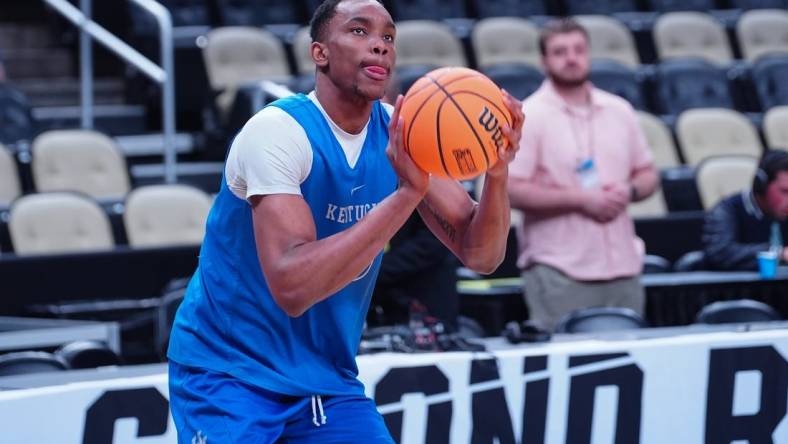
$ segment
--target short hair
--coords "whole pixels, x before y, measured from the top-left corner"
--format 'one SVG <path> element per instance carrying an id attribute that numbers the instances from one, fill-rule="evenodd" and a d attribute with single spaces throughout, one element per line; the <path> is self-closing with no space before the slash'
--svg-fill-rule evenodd
<path id="1" fill-rule="evenodd" d="M 325 37 L 325 30 L 327 25 L 336 13 L 336 8 L 343 0 L 324 0 L 316 9 L 309 23 L 310 29 L 310 35 L 313 42 L 316 41 L 321 42 Z M 377 2 L 382 4 L 381 0 L 376 0 Z"/>
<path id="2" fill-rule="evenodd" d="M 761 159 L 753 181 L 753 191 L 757 194 L 764 194 L 766 191 L 766 187 L 776 179 L 779 172 L 788 172 L 788 152 L 780 149 L 772 149 L 765 152 Z"/>
<path id="3" fill-rule="evenodd" d="M 546 55 L 546 49 L 547 41 L 552 37 L 558 34 L 564 34 L 574 32 L 581 32 L 585 37 L 588 42 L 589 38 L 589 35 L 587 30 L 582 25 L 572 18 L 567 17 L 563 18 L 552 20 L 544 25 L 540 32 L 539 39 L 539 48 L 542 56 Z"/>
<path id="4" fill-rule="evenodd" d="M 325 0 L 317 7 L 310 21 L 310 34 L 312 41 L 321 41 L 324 39 L 325 29 L 329 21 L 336 15 L 336 6 L 344 0 Z"/>

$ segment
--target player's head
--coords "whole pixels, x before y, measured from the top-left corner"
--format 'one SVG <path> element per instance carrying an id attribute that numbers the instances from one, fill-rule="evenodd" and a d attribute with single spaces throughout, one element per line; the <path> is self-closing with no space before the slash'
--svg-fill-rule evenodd
<path id="1" fill-rule="evenodd" d="M 587 31 L 577 22 L 570 18 L 562 18 L 547 23 L 540 32 L 539 45 L 545 72 L 552 82 L 561 87 L 574 87 L 581 86 L 587 81 L 590 69 L 589 40 Z"/>
<path id="2" fill-rule="evenodd" d="M 760 162 L 759 167 L 753 180 L 753 192 L 759 200 L 760 204 L 764 211 L 776 218 L 782 220 L 788 219 L 788 152 L 781 150 L 770 150 L 765 153 Z"/>
<path id="3" fill-rule="evenodd" d="M 310 32 L 312 39 L 311 53 L 317 68 L 316 75 L 328 78 L 333 86 L 345 92 L 349 92 L 369 100 L 379 99 L 384 96 L 393 70 L 396 57 L 394 42 L 396 31 L 392 18 L 380 2 L 373 0 L 326 0 L 316 10 L 310 23 Z"/>

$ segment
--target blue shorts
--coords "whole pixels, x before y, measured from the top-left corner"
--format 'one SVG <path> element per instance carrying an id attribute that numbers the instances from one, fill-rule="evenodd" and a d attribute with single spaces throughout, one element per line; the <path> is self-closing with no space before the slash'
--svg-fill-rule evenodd
<path id="1" fill-rule="evenodd" d="M 298 397 L 278 394 L 247 383 L 228 375 L 181 365 L 170 360 L 169 369 L 170 406 L 177 431 L 179 444 L 250 443 L 394 443 L 390 434 L 372 399 L 361 396 L 326 396 Z"/>

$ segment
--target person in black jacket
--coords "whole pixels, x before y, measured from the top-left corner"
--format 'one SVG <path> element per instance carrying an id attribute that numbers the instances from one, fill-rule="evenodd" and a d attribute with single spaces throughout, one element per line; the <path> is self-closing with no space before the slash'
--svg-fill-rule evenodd
<path id="1" fill-rule="evenodd" d="M 720 270 L 758 270 L 757 253 L 768 250 L 775 244 L 781 244 L 788 234 L 788 156 L 788 152 L 781 150 L 771 150 L 764 154 L 754 178 L 752 188 L 730 196 L 721 201 L 705 217 L 702 239 L 706 266 L 711 269 Z M 788 248 L 782 247 L 780 261 L 788 261 Z"/>
<path id="2" fill-rule="evenodd" d="M 448 331 L 456 331 L 459 308 L 459 299 L 456 288 L 456 270 L 459 265 L 454 256 L 432 233 L 417 214 L 411 216 L 405 224 L 391 240 L 388 249 L 384 254 L 373 297 L 373 303 L 378 305 L 383 309 L 384 317 L 383 321 L 388 324 L 408 324 L 411 308 L 414 301 L 426 308 L 426 313 L 443 323 Z"/>

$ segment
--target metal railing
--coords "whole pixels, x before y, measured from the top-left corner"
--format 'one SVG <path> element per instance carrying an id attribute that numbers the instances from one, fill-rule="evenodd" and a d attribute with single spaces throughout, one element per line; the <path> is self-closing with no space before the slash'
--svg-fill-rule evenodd
<path id="1" fill-rule="evenodd" d="M 92 0 L 80 0 L 79 10 L 66 0 L 44 0 L 47 4 L 80 29 L 80 61 L 81 83 L 81 123 L 84 128 L 93 128 L 93 59 L 91 38 L 95 40 L 136 68 L 162 87 L 162 125 L 164 140 L 164 154 L 165 180 L 169 183 L 173 183 L 177 180 L 175 138 L 175 106 L 172 22 L 171 15 L 165 7 L 153 0 L 128 0 L 150 13 L 157 20 L 160 33 L 160 48 L 161 66 L 156 64 L 113 34 L 92 20 Z"/>

